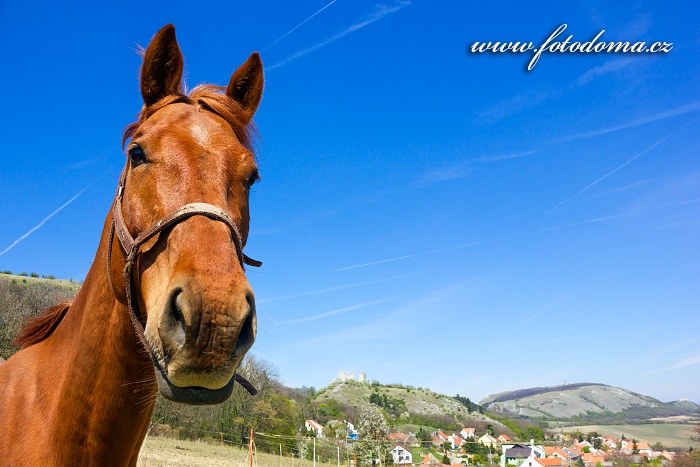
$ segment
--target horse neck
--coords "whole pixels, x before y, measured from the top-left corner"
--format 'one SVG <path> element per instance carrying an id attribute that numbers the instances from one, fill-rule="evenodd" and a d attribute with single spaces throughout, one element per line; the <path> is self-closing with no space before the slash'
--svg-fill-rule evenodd
<path id="1" fill-rule="evenodd" d="M 117 453 L 138 452 L 147 431 L 157 396 L 154 368 L 150 357 L 143 348 L 135 334 L 126 304 L 116 299 L 107 274 L 107 263 L 111 214 L 107 218 L 95 259 L 77 296 L 61 324 L 47 342 L 51 342 L 55 356 L 61 361 L 55 368 L 65 376 L 60 376 L 61 387 L 55 420 L 60 420 L 61 427 L 57 437 L 64 438 L 67 445 L 81 445 L 94 454 L 94 461 L 107 457 L 110 464 L 116 462 Z M 113 281 L 123 283 L 123 277 L 115 277 Z M 128 464 L 136 461 L 126 460 L 120 464 Z M 111 260 L 122 261 L 121 255 Z M 115 249 L 113 255 L 121 250 Z"/>

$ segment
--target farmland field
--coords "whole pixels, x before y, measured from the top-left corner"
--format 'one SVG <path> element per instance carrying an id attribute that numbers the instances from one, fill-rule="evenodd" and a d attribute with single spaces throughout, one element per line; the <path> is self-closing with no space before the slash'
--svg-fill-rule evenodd
<path id="1" fill-rule="evenodd" d="M 667 447 L 678 447 L 687 448 L 692 445 L 694 449 L 700 448 L 700 444 L 696 441 L 691 441 L 690 436 L 694 427 L 692 424 L 644 424 L 642 425 L 592 425 L 565 427 L 557 429 L 556 432 L 562 432 L 569 433 L 579 431 L 586 433 L 595 431 L 602 435 L 607 435 L 619 437 L 623 434 L 628 438 L 646 442 L 653 446 L 656 442 L 660 442 Z"/>

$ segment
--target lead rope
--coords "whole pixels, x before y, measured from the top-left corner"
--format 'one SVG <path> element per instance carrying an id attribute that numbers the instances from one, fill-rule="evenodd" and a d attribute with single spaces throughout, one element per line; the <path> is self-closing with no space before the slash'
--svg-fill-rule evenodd
<path id="1" fill-rule="evenodd" d="M 260 267 L 262 262 L 252 259 L 243 253 L 240 235 L 231 217 L 223 210 L 215 206 L 205 203 L 190 203 L 171 213 L 146 230 L 138 234 L 135 240 L 131 235 L 124 223 L 121 208 L 121 203 L 126 175 L 126 167 L 120 178 L 112 212 L 112 221 L 110 229 L 108 249 L 108 281 L 116 299 L 117 295 L 111 275 L 111 264 L 113 239 L 116 231 L 119 243 L 126 255 L 124 271 L 126 302 L 133 328 L 138 339 L 146 354 L 150 356 L 150 349 L 146 340 L 144 330 L 145 326 L 142 322 L 140 313 L 137 317 L 138 304 L 132 294 L 132 286 L 133 280 L 132 269 L 135 262 L 139 247 L 149 239 L 163 230 L 184 220 L 195 215 L 203 215 L 211 219 L 220 221 L 227 225 L 231 231 L 237 255 L 242 266 L 246 264 L 255 267 Z M 251 383 L 237 373 L 234 373 L 234 379 L 246 389 L 252 396 L 258 392 Z"/>

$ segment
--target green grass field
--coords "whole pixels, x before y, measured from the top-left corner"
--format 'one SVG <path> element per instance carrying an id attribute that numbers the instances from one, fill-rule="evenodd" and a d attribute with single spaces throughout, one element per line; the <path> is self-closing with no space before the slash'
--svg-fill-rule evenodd
<path id="1" fill-rule="evenodd" d="M 224 446 L 202 442 L 187 441 L 161 437 L 155 437 L 149 436 L 144 443 L 139 458 L 138 467 L 205 467 L 250 467 L 249 456 L 247 451 L 236 447 Z M 313 467 L 313 460 L 302 460 L 262 453 L 256 453 L 253 465 L 259 467 Z M 337 466 L 337 458 L 335 459 L 322 459 L 315 464 L 318 466 Z M 346 460 L 341 458 L 341 466 L 348 465 Z"/>
<path id="2" fill-rule="evenodd" d="M 692 424 L 645 424 L 641 425 L 592 425 L 565 427 L 555 430 L 559 432 L 569 433 L 579 431 L 586 433 L 595 431 L 602 435 L 607 435 L 619 437 L 623 434 L 630 439 L 634 438 L 639 441 L 648 442 L 652 447 L 656 442 L 660 442 L 666 447 L 678 447 L 687 449 L 690 445 L 695 449 L 700 448 L 700 443 L 691 440 L 690 437 L 694 427 Z"/>

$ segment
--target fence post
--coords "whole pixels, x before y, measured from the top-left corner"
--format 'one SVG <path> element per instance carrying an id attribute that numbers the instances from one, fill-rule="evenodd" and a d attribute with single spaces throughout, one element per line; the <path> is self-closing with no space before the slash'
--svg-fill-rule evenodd
<path id="1" fill-rule="evenodd" d="M 253 467 L 253 459 L 254 439 L 253 440 L 254 433 L 252 428 L 250 429 L 249 450 L 249 463 L 250 467 Z"/>

